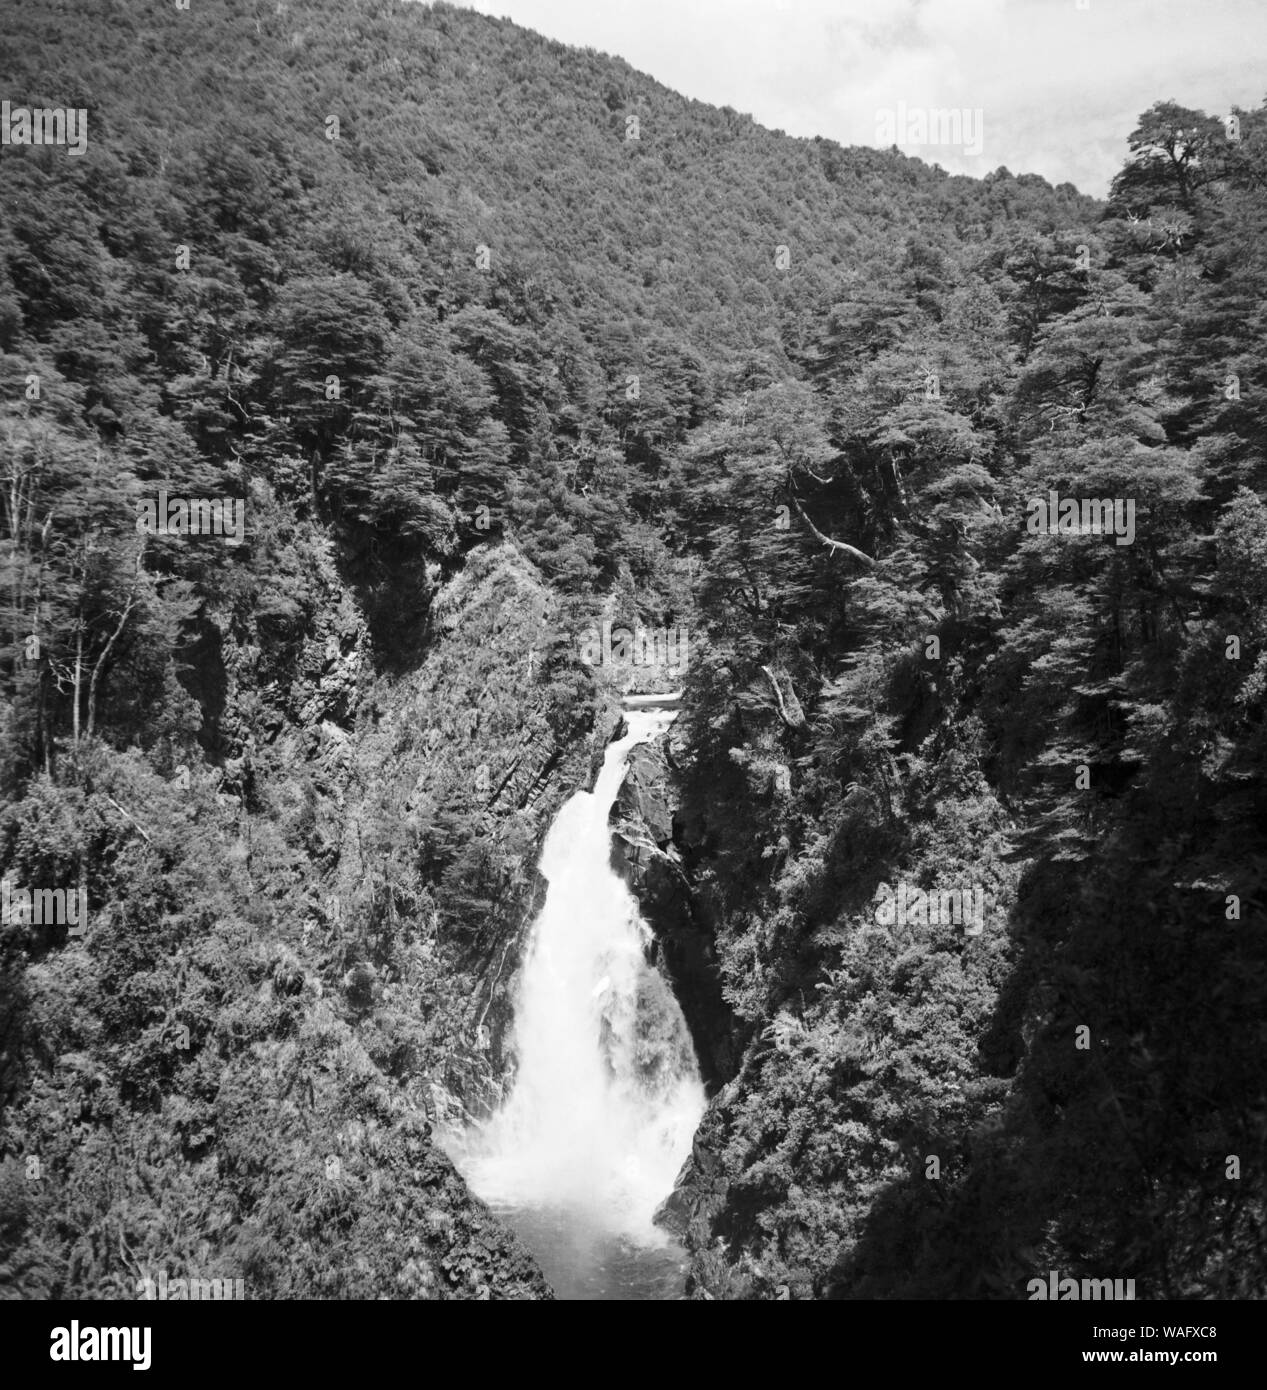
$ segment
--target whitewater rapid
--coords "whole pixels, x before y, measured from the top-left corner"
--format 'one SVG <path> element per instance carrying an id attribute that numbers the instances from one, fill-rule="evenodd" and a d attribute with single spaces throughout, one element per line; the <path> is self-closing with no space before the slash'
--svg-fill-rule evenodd
<path id="1" fill-rule="evenodd" d="M 656 1207 L 671 1191 L 705 1107 L 705 1095 L 687 1026 L 673 993 L 645 957 L 650 934 L 632 894 L 611 866 L 610 810 L 622 782 L 630 749 L 660 733 L 674 717 L 662 711 L 629 711 L 626 734 L 609 747 L 593 792 L 577 792 L 561 808 L 546 838 L 539 866 L 549 886 L 540 914 L 532 926 L 516 990 L 512 1046 L 516 1067 L 508 1097 L 490 1118 L 467 1129 L 453 1153 L 474 1192 L 498 1208 L 566 1210 L 584 1227 L 650 1246 L 663 1242 L 652 1220 Z"/>

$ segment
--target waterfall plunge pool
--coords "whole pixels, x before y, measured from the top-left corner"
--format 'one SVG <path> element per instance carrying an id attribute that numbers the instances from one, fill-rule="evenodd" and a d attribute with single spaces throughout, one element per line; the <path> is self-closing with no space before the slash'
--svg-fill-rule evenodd
<path id="1" fill-rule="evenodd" d="M 531 1252 L 560 1300 L 617 1301 L 673 1300 L 682 1299 L 688 1260 L 685 1250 L 667 1238 L 662 1245 L 649 1244 L 612 1231 L 600 1220 L 590 1219 L 584 1211 L 571 1206 L 529 1207 L 489 1203 L 495 1214 L 514 1230 Z"/>

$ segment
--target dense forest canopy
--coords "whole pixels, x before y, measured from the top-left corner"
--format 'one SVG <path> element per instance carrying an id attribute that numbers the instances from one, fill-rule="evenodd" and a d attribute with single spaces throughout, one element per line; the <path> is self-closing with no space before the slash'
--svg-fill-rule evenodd
<path id="1" fill-rule="evenodd" d="M 679 850 L 715 951 L 741 1063 L 712 1099 L 684 1221 L 695 1292 L 732 1297 L 1015 1297 L 1047 1269 L 1136 1277 L 1144 1297 L 1264 1296 L 1265 692 L 1267 685 L 1267 109 L 1206 114 L 1163 99 L 1138 119 L 1107 202 L 1003 168 L 978 182 L 901 155 L 789 137 L 670 92 L 622 62 L 447 5 L 198 0 L 189 9 L 57 0 L 8 15 L 0 58 L 14 102 L 87 111 L 87 149 L 9 146 L 0 151 L 0 721 L 0 859 L 7 882 L 88 894 L 88 935 L 7 919 L 0 934 L 0 1280 L 22 1294 L 120 1296 L 166 1251 L 250 1279 L 259 1294 L 488 1296 L 490 1260 L 521 1261 L 493 1294 L 532 1287 L 531 1264 L 487 1215 L 467 1209 L 414 1101 L 430 1083 L 457 1087 L 478 1025 L 474 987 L 499 967 L 542 828 L 542 806 L 514 790 L 524 748 L 579 745 L 610 694 L 577 653 L 600 612 L 689 629 L 691 658 L 679 731 Z M 923 891 L 982 889 L 985 930 L 884 919 L 898 881 Z M 163 498 L 229 500 L 245 539 L 136 525 Z M 376 783 L 357 756 L 383 767 L 423 749 L 425 777 Z M 1083 528 L 1086 500 L 1112 504 L 1107 527 Z"/>

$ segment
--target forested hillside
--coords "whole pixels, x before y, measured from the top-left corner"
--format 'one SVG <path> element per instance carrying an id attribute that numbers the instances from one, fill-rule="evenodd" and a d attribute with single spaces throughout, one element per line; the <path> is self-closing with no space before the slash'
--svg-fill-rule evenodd
<path id="1" fill-rule="evenodd" d="M 690 632 L 685 708 L 672 736 L 673 846 L 718 986 L 692 1031 L 730 1039 L 673 1216 L 690 1249 L 696 1297 L 1016 1297 L 1048 1269 L 1136 1277 L 1142 1298 L 1264 1296 L 1265 733 L 1267 567 L 1267 110 L 1206 115 L 1163 101 L 1140 117 L 1107 204 L 1007 169 L 970 181 L 901 155 L 791 138 L 670 92 L 621 62 L 446 5 L 198 0 L 188 9 L 56 0 L 7 16 L 0 61 L 13 101 L 87 110 L 87 149 L 9 146 L 0 151 L 0 721 L 0 866 L 10 885 L 87 894 L 86 931 L 7 917 L 0 929 L 0 1287 L 8 1296 L 126 1297 L 159 1267 L 246 1279 L 253 1297 L 547 1297 L 530 1256 L 475 1200 L 431 1137 L 446 1108 L 484 1106 L 505 1075 L 508 992 L 549 816 L 602 754 L 623 677 L 585 664 L 583 634 L 604 617 Z M 243 539 L 137 526 L 159 493 L 240 503 Z M 981 932 L 888 913 L 895 888 L 983 891 Z M 1108 531 L 1032 524 L 1052 496 L 1117 502 Z"/>

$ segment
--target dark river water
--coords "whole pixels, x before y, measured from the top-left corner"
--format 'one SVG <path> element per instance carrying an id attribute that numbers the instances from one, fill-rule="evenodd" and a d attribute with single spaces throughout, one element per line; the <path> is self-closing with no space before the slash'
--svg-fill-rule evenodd
<path id="1" fill-rule="evenodd" d="M 577 1209 L 554 1207 L 514 1207 L 494 1205 L 495 1214 L 513 1228 L 537 1260 L 557 1299 L 607 1301 L 683 1300 L 687 1258 L 681 1247 L 670 1241 L 660 1248 L 641 1247 L 625 1237 L 593 1227 Z"/>

